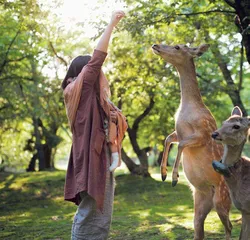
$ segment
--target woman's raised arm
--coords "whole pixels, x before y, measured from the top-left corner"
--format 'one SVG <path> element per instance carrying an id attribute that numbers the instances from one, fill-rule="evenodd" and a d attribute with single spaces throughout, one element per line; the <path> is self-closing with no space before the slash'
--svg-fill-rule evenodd
<path id="1" fill-rule="evenodd" d="M 122 11 L 114 11 L 111 18 L 110 22 L 106 28 L 99 41 L 96 47 L 96 49 L 101 51 L 103 52 L 107 52 L 108 47 L 110 38 L 112 33 L 113 29 L 125 15 L 126 14 Z"/>

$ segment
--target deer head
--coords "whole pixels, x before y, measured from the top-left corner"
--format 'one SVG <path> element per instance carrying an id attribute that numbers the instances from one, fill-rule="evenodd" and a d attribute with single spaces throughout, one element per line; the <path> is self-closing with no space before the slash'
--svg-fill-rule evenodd
<path id="1" fill-rule="evenodd" d="M 194 58 L 194 57 L 198 57 L 208 50 L 209 46 L 208 44 L 203 44 L 198 47 L 190 48 L 188 46 L 181 44 L 173 46 L 171 46 L 160 44 L 154 44 L 152 47 L 154 53 L 161 56 L 165 61 L 175 66 L 182 64 L 187 61 Z"/>
<path id="2" fill-rule="evenodd" d="M 222 127 L 217 130 L 212 134 L 212 138 L 213 138 L 218 142 L 220 142 L 224 144 L 234 146 L 239 145 L 246 141 L 249 128 L 250 128 L 250 117 L 242 117 L 242 113 L 240 108 L 238 107 L 234 107 L 233 111 L 232 109 L 231 117 L 229 117 L 224 123 L 223 121 Z"/>

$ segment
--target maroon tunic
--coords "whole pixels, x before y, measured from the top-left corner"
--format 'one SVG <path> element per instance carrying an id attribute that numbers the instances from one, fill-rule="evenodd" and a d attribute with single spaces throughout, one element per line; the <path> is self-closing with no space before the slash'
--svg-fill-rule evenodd
<path id="1" fill-rule="evenodd" d="M 80 101 L 77 109 L 76 116 L 72 131 L 73 131 L 73 141 L 68 166 L 65 184 L 64 196 L 65 200 L 71 201 L 78 205 L 80 202 L 80 192 L 85 191 L 96 200 L 97 206 L 99 209 L 103 209 L 103 204 L 105 191 L 106 169 L 107 160 L 105 154 L 105 136 L 103 122 L 105 114 L 100 105 L 100 101 L 99 76 L 102 65 L 106 57 L 107 53 L 98 50 L 94 50 L 93 56 L 87 65 L 83 69 L 84 73 L 82 79 L 83 83 Z"/>

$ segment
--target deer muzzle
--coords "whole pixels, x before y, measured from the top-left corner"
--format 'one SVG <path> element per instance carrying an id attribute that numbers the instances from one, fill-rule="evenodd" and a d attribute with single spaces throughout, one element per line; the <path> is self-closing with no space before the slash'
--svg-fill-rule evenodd
<path id="1" fill-rule="evenodd" d="M 221 139 L 219 132 L 213 132 L 211 136 L 212 138 L 218 142 L 221 142 L 222 141 L 222 137 Z"/>
<path id="2" fill-rule="evenodd" d="M 159 45 L 155 44 L 153 45 L 152 46 L 153 52 L 157 54 L 159 54 L 160 51 L 158 50 L 160 49 Z"/>
<path id="3" fill-rule="evenodd" d="M 217 132 L 213 132 L 211 136 L 214 140 L 215 139 L 219 136 L 219 133 Z"/>

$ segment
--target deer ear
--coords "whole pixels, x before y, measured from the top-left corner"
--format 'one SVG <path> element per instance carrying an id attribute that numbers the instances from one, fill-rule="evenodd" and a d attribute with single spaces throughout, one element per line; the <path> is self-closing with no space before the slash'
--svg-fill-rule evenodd
<path id="1" fill-rule="evenodd" d="M 232 111 L 231 116 L 233 115 L 237 115 L 241 117 L 242 117 L 243 114 L 242 113 L 241 109 L 237 106 L 235 106 Z"/>
<path id="2" fill-rule="evenodd" d="M 209 49 L 210 45 L 208 44 L 203 44 L 201 45 L 197 48 L 193 48 L 193 50 L 194 50 L 192 55 L 194 56 L 192 57 L 198 57 L 202 55 L 204 54 L 202 53 L 204 53 Z"/>

